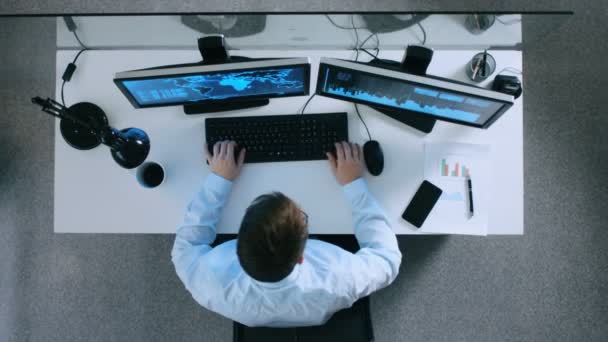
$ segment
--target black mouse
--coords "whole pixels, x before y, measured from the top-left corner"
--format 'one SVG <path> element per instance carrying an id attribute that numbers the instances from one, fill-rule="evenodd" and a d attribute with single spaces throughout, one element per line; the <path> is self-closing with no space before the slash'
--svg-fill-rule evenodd
<path id="1" fill-rule="evenodd" d="M 363 153 L 365 162 L 368 170 L 372 175 L 377 176 L 381 174 L 383 170 L 384 166 L 384 158 L 382 150 L 378 141 L 371 140 L 366 142 L 363 146 Z"/>

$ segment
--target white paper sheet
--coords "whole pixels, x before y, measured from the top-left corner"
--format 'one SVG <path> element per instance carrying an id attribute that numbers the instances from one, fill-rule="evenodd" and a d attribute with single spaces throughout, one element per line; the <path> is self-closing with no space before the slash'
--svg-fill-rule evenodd
<path id="1" fill-rule="evenodd" d="M 489 145 L 480 145 L 444 142 L 446 143 L 429 143 L 425 145 L 425 164 L 424 173 L 425 179 L 442 189 L 443 193 L 420 230 L 429 233 L 476 235 L 486 235 L 488 223 L 488 192 L 490 176 L 490 168 L 488 160 L 489 152 Z M 472 182 L 474 211 L 474 215 L 470 217 L 468 190 L 466 182 L 468 174 Z"/>

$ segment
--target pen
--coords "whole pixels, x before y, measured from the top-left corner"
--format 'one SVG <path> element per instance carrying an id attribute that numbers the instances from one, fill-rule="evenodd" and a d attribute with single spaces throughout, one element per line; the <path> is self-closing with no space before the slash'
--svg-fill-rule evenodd
<path id="1" fill-rule="evenodd" d="M 475 22 L 476 25 L 478 30 L 481 30 L 480 19 L 479 21 L 478 15 L 473 15 Z"/>
<path id="2" fill-rule="evenodd" d="M 486 68 L 487 54 L 487 50 L 484 50 L 482 65 L 482 77 L 486 77 Z"/>
<path id="3" fill-rule="evenodd" d="M 467 183 L 469 203 L 469 213 L 471 217 L 472 217 L 474 213 L 473 198 L 472 186 L 472 182 L 470 177 L 467 177 Z"/>
<path id="4" fill-rule="evenodd" d="M 471 77 L 472 80 L 475 81 L 475 76 L 476 78 L 477 73 L 479 70 L 481 62 L 482 61 L 480 57 L 479 59 L 478 57 L 477 62 L 474 68 L 473 73 Z"/>

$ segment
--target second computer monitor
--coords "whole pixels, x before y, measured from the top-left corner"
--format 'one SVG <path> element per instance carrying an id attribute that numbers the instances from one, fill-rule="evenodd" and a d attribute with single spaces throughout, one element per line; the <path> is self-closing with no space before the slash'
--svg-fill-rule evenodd
<path id="1" fill-rule="evenodd" d="M 208 65 L 180 65 L 122 72 L 115 74 L 114 82 L 135 108 L 142 108 L 177 105 L 200 104 L 206 101 L 215 102 L 219 101 L 264 99 L 280 97 L 309 95 L 310 64 L 308 58 L 287 58 L 283 59 L 254 60 L 235 63 L 227 63 Z"/>
<path id="2" fill-rule="evenodd" d="M 364 64 L 329 58 L 321 58 L 317 83 L 316 93 L 320 95 L 374 106 L 403 110 L 403 115 L 409 115 L 408 111 L 442 120 L 480 128 L 487 128 L 513 104 L 513 97 L 508 95 L 447 80 L 415 75 Z"/>

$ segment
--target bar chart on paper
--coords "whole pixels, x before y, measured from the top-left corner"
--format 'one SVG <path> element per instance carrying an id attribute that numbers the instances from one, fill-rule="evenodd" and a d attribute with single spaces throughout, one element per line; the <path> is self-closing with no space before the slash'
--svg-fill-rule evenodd
<path id="1" fill-rule="evenodd" d="M 445 227 L 437 232 L 448 233 L 452 231 L 466 232 L 466 234 L 485 235 L 487 230 L 486 193 L 489 175 L 487 158 L 489 147 L 484 145 L 478 145 L 454 143 L 430 143 L 425 146 L 425 178 L 443 190 L 442 194 L 427 221 L 431 223 L 433 227 Z M 471 218 L 468 204 L 470 200 L 466 181 L 469 177 L 472 181 L 476 206 L 475 215 Z"/>
<path id="2" fill-rule="evenodd" d="M 458 155 L 448 155 L 441 159 L 440 168 L 440 172 L 441 176 L 446 177 L 470 177 L 470 167 L 463 161 L 466 160 L 466 156 Z"/>
<path id="3" fill-rule="evenodd" d="M 459 208 L 465 206 L 465 194 L 467 190 L 464 186 L 463 180 L 471 176 L 471 168 L 474 168 L 475 162 L 471 156 L 454 154 L 446 154 L 437 160 L 438 173 L 440 176 L 443 192 L 440 198 L 441 201 L 448 201 L 455 205 L 459 201 L 459 207 L 455 209 L 459 212 L 465 212 Z"/>

